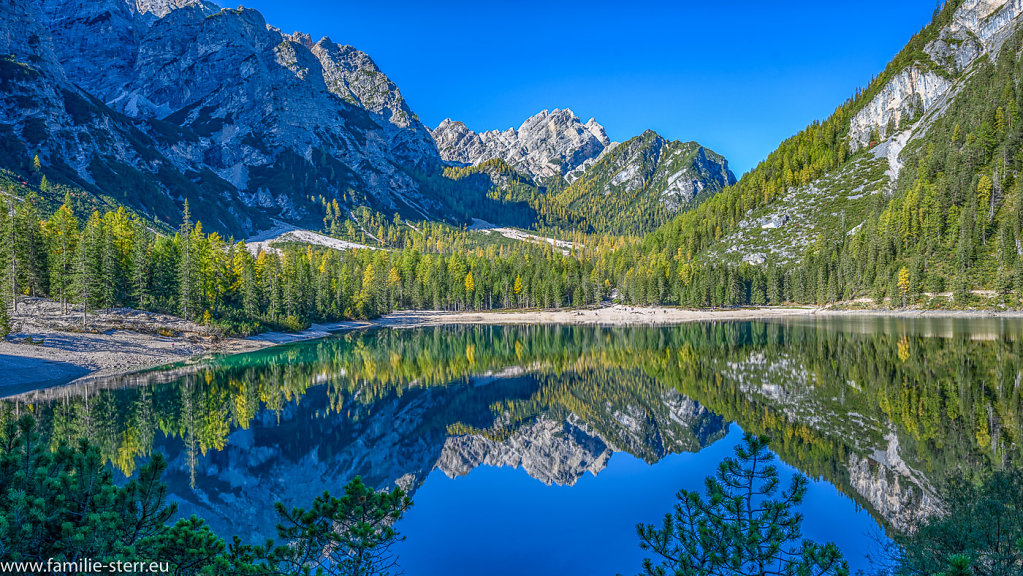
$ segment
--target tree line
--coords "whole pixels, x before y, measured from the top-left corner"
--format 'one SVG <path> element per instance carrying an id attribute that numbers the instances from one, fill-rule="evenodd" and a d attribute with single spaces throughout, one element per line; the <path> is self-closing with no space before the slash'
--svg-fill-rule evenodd
<path id="1" fill-rule="evenodd" d="M 60 302 L 65 312 L 81 314 L 83 323 L 93 311 L 125 306 L 174 314 L 205 324 L 214 324 L 242 334 L 278 327 L 298 329 L 312 322 L 371 317 L 400 308 L 460 310 L 511 307 L 558 307 L 594 304 L 610 296 L 610 279 L 600 260 L 567 254 L 544 243 L 476 244 L 461 251 L 458 232 L 418 233 L 417 229 L 401 226 L 406 235 L 398 239 L 393 232 L 381 233 L 394 241 L 375 249 L 336 250 L 284 242 L 280 245 L 254 247 L 203 230 L 201 222 L 193 222 L 186 203 L 179 230 L 173 235 L 155 233 L 144 220 L 122 208 L 92 213 L 82 223 L 68 200 L 47 219 L 41 218 L 34 198 L 16 202 L 11 196 L 0 216 L 0 253 L 5 301 L 16 310 L 19 296 L 48 297 Z"/>

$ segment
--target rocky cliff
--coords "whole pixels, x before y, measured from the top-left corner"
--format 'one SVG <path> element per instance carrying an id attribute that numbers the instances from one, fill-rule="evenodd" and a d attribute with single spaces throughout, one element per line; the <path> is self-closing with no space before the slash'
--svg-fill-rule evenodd
<path id="1" fill-rule="evenodd" d="M 849 133 L 850 147 L 853 152 L 911 129 L 913 124 L 927 113 L 939 108 L 953 91 L 956 79 L 969 72 L 971 67 L 981 56 L 997 54 L 1005 40 L 1013 31 L 1018 18 L 1023 12 L 1023 0 L 963 0 L 955 11 L 949 23 L 926 36 L 915 39 L 922 43 L 922 49 L 916 60 L 894 73 L 873 98 L 852 119 Z"/>
<path id="2" fill-rule="evenodd" d="M 469 130 L 463 122 L 444 120 L 432 133 L 443 159 L 452 163 L 473 165 L 497 158 L 502 159 L 517 170 L 534 178 L 548 178 L 554 176 L 565 176 L 587 167 L 612 144 L 603 127 L 593 119 L 583 124 L 570 109 L 551 111 L 545 110 L 527 119 L 518 129 L 496 130 L 479 133 Z"/>
<path id="3" fill-rule="evenodd" d="M 155 218 L 175 221 L 185 198 L 203 207 L 198 212 L 211 228 L 244 234 L 267 225 L 271 216 L 294 222 L 319 219 L 318 208 L 309 196 L 339 197 L 425 218 L 443 210 L 441 202 L 430 197 L 413 175 L 439 169 L 440 159 L 428 130 L 415 117 L 394 85 L 365 53 L 324 39 L 314 44 L 306 34 L 287 35 L 267 24 L 257 10 L 226 9 L 198 0 L 101 0 L 85 3 L 68 0 L 12 0 L 0 16 L 0 53 L 8 54 L 4 75 L 7 88 L 0 103 L 0 124 L 4 124 L 4 148 L 23 165 L 37 153 L 50 179 L 72 183 L 123 202 Z"/>

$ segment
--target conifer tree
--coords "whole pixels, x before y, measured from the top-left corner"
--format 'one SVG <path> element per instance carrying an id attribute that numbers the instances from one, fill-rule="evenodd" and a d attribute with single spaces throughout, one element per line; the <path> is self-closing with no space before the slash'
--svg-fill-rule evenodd
<path id="1" fill-rule="evenodd" d="M 727 458 L 722 462 L 716 475 L 706 479 L 706 500 L 695 492 L 680 490 L 674 511 L 666 515 L 660 527 L 640 524 L 637 529 L 643 549 L 652 551 L 658 558 L 644 560 L 642 575 L 651 576 L 716 576 L 724 574 L 739 576 L 765 576 L 783 574 L 813 574 L 819 576 L 848 576 L 848 565 L 835 544 L 820 545 L 801 538 L 802 515 L 794 511 L 806 495 L 808 481 L 803 475 L 795 475 L 789 488 L 779 493 L 779 474 L 765 438 L 747 434 L 735 450 L 735 458 Z"/>
<path id="2" fill-rule="evenodd" d="M 77 301 L 82 307 L 82 324 L 86 326 L 89 310 L 103 305 L 104 297 L 104 260 L 103 256 L 104 234 L 103 221 L 98 212 L 93 212 L 84 226 L 79 243 L 76 257 L 75 280 Z"/>
<path id="3" fill-rule="evenodd" d="M 4 295 L 5 305 L 9 305 L 16 314 L 17 310 L 19 289 L 18 280 L 18 246 L 17 227 L 15 211 L 15 202 L 13 193 L 9 193 L 7 197 L 6 214 L 2 222 L 3 226 L 0 230 L 2 237 L 2 252 L 5 259 L 4 282 Z"/>
<path id="4" fill-rule="evenodd" d="M 5 338 L 11 331 L 11 325 L 10 316 L 6 304 L 0 301 L 0 339 Z"/>
<path id="5" fill-rule="evenodd" d="M 36 204 L 38 199 L 34 195 L 30 195 L 17 205 L 15 212 L 15 220 L 16 234 L 15 251 L 18 268 L 16 279 L 20 291 L 35 296 L 45 295 L 47 282 L 47 251 L 42 231 L 41 222 Z"/>
<path id="6" fill-rule="evenodd" d="M 50 296 L 59 300 L 63 313 L 68 314 L 68 303 L 74 288 L 75 257 L 79 240 L 79 223 L 70 206 L 70 196 L 66 195 L 62 205 L 47 222 L 46 231 L 49 241 L 50 286 L 49 290 Z"/>
<path id="7" fill-rule="evenodd" d="M 189 209 L 188 200 L 184 202 L 182 221 L 178 233 L 178 240 L 181 246 L 178 267 L 179 303 L 179 309 L 183 318 L 190 319 L 190 315 L 195 312 L 190 307 L 195 289 L 194 258 L 193 235 L 194 231 Z"/>
<path id="8" fill-rule="evenodd" d="M 133 241 L 129 257 L 130 275 L 130 291 L 133 302 L 140 309 L 146 309 L 151 301 L 151 296 L 149 287 L 152 264 L 152 248 L 154 241 L 153 234 L 143 222 L 137 219 L 132 222 L 133 234 Z"/>

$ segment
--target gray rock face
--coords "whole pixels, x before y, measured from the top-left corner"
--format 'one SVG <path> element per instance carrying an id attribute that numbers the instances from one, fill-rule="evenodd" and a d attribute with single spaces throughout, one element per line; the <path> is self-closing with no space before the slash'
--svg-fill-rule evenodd
<path id="1" fill-rule="evenodd" d="M 902 71 L 892 79 L 870 103 L 852 119 L 850 131 L 850 145 L 853 152 L 858 151 L 869 144 L 872 133 L 877 133 L 879 142 L 908 127 L 907 121 L 920 116 L 934 105 L 951 87 L 952 81 L 934 72 L 915 66 Z"/>
<path id="2" fill-rule="evenodd" d="M 974 35 L 963 29 L 945 28 L 939 33 L 939 37 L 926 45 L 924 51 L 932 60 L 955 74 L 960 74 L 966 71 L 970 64 L 983 52 L 984 48 Z"/>
<path id="3" fill-rule="evenodd" d="M 151 14 L 158 18 L 162 18 L 174 10 L 188 6 L 195 5 L 204 5 L 208 8 L 216 6 L 211 3 L 200 0 L 134 0 L 133 4 L 139 14 Z M 131 0 L 127 0 L 131 4 Z"/>
<path id="4" fill-rule="evenodd" d="M 20 145 L 53 164 L 69 165 L 71 177 L 109 194 L 115 186 L 128 196 L 126 203 L 155 217 L 174 221 L 185 198 L 209 203 L 215 215 L 199 213 L 209 227 L 243 235 L 263 226 L 270 216 L 298 223 L 319 217 L 309 196 L 356 196 L 379 209 L 427 217 L 441 209 L 409 174 L 437 171 L 442 163 L 428 130 L 418 121 L 396 87 L 366 54 L 324 39 L 314 44 L 306 34 L 285 35 L 267 24 L 256 10 L 224 9 L 202 0 L 13 0 L 0 17 L 0 39 L 17 62 L 43 73 L 49 96 L 36 80 L 32 98 L 4 98 L 0 121 L 11 125 Z M 143 190 L 123 192 L 124 182 L 110 183 L 110 174 L 123 175 L 126 165 Z M 51 128 L 41 137 L 38 125 L 26 135 L 24 119 L 34 117 Z M 65 106 L 62 91 L 77 94 L 87 105 Z"/>
<path id="5" fill-rule="evenodd" d="M 940 500 L 931 487 L 903 469 L 893 469 L 884 460 L 850 454 L 848 465 L 851 487 L 858 493 L 884 518 L 894 527 L 899 530 L 910 530 L 920 525 L 924 521 L 941 512 L 942 508 Z"/>
<path id="6" fill-rule="evenodd" d="M 391 152 L 406 164 L 424 168 L 437 163 L 438 152 L 428 129 L 423 125 L 404 99 L 397 85 L 388 78 L 368 55 L 350 46 L 341 46 L 324 37 L 313 46 L 309 37 L 305 36 L 302 42 L 320 61 L 328 90 L 345 101 L 368 111 L 387 136 Z"/>
<path id="7" fill-rule="evenodd" d="M 1013 31 L 1023 11 L 1023 0 L 966 0 L 956 9 L 951 23 L 939 32 L 937 38 L 926 45 L 924 51 L 931 62 L 913 64 L 895 75 L 865 107 L 852 120 L 850 135 L 850 149 L 855 152 L 869 145 L 871 133 L 877 133 L 880 142 L 910 128 L 906 120 L 918 118 L 935 109 L 953 92 L 956 77 L 968 72 L 973 63 L 984 54 L 997 54 L 1003 42 Z M 892 168 L 897 167 L 897 156 L 902 147 L 898 146 Z"/>
<path id="8" fill-rule="evenodd" d="M 611 144 L 603 127 L 593 119 L 584 124 L 570 109 L 560 110 L 556 109 L 552 112 L 545 110 L 525 121 L 518 129 L 510 128 L 504 131 L 473 132 L 462 123 L 446 119 L 432 133 L 443 159 L 449 162 L 474 165 L 496 158 L 502 159 L 521 172 L 537 179 L 568 174 L 600 156 Z"/>
<path id="9" fill-rule="evenodd" d="M 225 230 L 241 230 L 252 225 L 251 215 L 231 210 L 242 206 L 239 195 L 210 172 L 204 175 L 199 169 L 180 173 L 159 149 L 159 144 L 132 120 L 112 110 L 80 85 L 86 74 L 94 75 L 94 85 L 107 85 L 101 71 L 89 72 L 84 58 L 65 67 L 61 57 L 68 47 L 54 40 L 53 25 L 46 10 L 56 10 L 56 4 L 24 0 L 12 0 L 0 12 L 0 75 L 0 130 L 4 167 L 27 175 L 32 158 L 37 155 L 51 180 L 70 182 L 98 195 L 106 195 L 154 216 L 176 220 L 180 201 L 188 197 L 204 208 L 210 228 Z M 117 37 L 127 17 L 116 4 L 80 3 L 66 9 L 86 9 L 84 19 L 67 18 L 68 23 L 95 25 Z M 128 60 L 111 62 L 110 79 L 126 72 Z M 81 40 L 80 45 L 105 50 L 101 41 Z"/>

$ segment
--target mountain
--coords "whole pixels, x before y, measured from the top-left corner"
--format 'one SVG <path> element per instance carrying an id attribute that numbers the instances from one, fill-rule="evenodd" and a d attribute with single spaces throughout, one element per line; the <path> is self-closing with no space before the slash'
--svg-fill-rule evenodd
<path id="1" fill-rule="evenodd" d="M 822 122 L 816 122 L 785 142 L 734 187 L 671 222 L 647 239 L 643 248 L 651 260 L 666 256 L 677 261 L 672 300 L 693 303 L 771 301 L 827 302 L 870 295 L 876 298 L 946 297 L 946 290 L 965 300 L 972 290 L 992 290 L 1003 295 L 1023 292 L 1018 240 L 1023 230 L 1023 200 L 1018 175 L 1023 166 L 1019 144 L 1023 141 L 1021 67 L 1017 57 L 1023 47 L 1023 34 L 1019 29 L 1023 5 L 1020 0 L 950 0 L 936 10 L 932 22 L 915 35 L 879 76 Z M 713 294 L 706 288 L 737 274 L 727 290 Z"/>
<path id="2" fill-rule="evenodd" d="M 0 16 L 0 182 L 22 195 L 36 189 L 51 206 L 72 191 L 81 212 L 124 204 L 154 221 L 175 227 L 187 200 L 207 229 L 245 238 L 282 224 L 319 227 L 326 204 L 336 199 L 346 210 L 363 205 L 385 214 L 399 213 L 408 218 L 467 222 L 474 218 L 523 228 L 539 225 L 636 234 L 653 228 L 697 199 L 708 197 L 731 181 L 723 159 L 692 144 L 683 157 L 694 157 L 688 168 L 660 163 L 663 140 L 650 144 L 644 134 L 641 152 L 630 141 L 612 164 L 596 165 L 616 148 L 596 120 L 583 123 L 569 110 L 542 111 L 515 129 L 477 133 L 449 119 L 432 131 L 424 126 L 395 85 L 367 54 L 325 38 L 315 42 L 307 33 L 287 34 L 265 22 L 258 10 L 223 9 L 206 0 L 12 0 Z M 472 180 L 445 168 L 497 167 Z M 603 184 L 613 168 L 626 180 Z M 607 207 L 628 207 L 621 222 Z M 565 191 L 567 185 L 579 180 L 588 184 Z"/>
<path id="3" fill-rule="evenodd" d="M 458 177 L 486 175 L 487 179 L 475 179 L 475 186 L 490 190 L 490 196 L 527 203 L 536 210 L 535 219 L 547 227 L 590 232 L 624 234 L 644 234 L 736 182 L 724 157 L 693 142 L 670 142 L 651 130 L 622 144 L 610 142 L 601 126 L 592 119 L 584 125 L 570 110 L 541 111 L 516 130 L 475 133 L 459 122 L 445 120 L 432 132 L 444 160 L 457 166 Z"/>
<path id="4" fill-rule="evenodd" d="M 550 195 L 545 204 L 547 214 L 568 213 L 586 222 L 593 231 L 621 234 L 632 234 L 648 232 L 685 210 L 737 182 L 724 157 L 694 142 L 671 142 L 650 130 L 641 135 L 609 149 L 567 187 Z"/>
<path id="5" fill-rule="evenodd" d="M 460 165 L 477 165 L 493 159 L 501 159 L 516 170 L 537 180 L 559 176 L 565 176 L 587 167 L 612 145 L 603 127 L 592 118 L 585 124 L 569 109 L 551 111 L 545 110 L 527 119 L 517 130 L 513 128 L 476 133 L 466 127 L 464 123 L 446 119 L 432 133 L 444 161 Z"/>
<path id="6" fill-rule="evenodd" d="M 398 90 L 366 54 L 324 38 L 314 44 L 308 35 L 286 34 L 266 24 L 259 12 L 247 9 L 221 9 L 209 2 L 181 0 L 104 0 L 85 3 L 68 0 L 13 0 L 0 16 L 0 53 L 4 54 L 0 113 L 5 167 L 27 175 L 34 155 L 51 181 L 77 185 L 100 197 L 107 196 L 153 217 L 176 223 L 186 198 L 210 228 L 239 234 L 269 227 L 271 217 L 299 224 L 322 219 L 322 206 L 310 197 L 338 198 L 422 218 L 447 214 L 446 202 L 428 190 L 418 175 L 439 171 L 441 161 L 429 132 L 412 112 Z"/>

